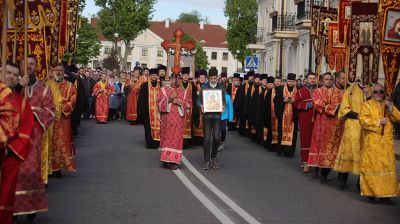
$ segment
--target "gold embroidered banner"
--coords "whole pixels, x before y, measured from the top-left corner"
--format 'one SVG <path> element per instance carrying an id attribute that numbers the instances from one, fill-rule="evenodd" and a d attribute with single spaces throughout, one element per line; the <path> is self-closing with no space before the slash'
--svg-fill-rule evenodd
<path id="1" fill-rule="evenodd" d="M 400 1 L 396 0 L 379 0 L 379 19 L 381 38 L 381 52 L 383 61 L 383 65 L 385 76 L 385 86 L 386 94 L 389 95 L 393 92 L 399 72 L 400 62 Z"/>
<path id="2" fill-rule="evenodd" d="M 358 54 L 362 56 L 362 80 L 365 85 L 378 82 L 379 68 L 380 44 L 381 43 L 378 19 L 378 3 L 352 3 L 351 28 L 352 28 L 351 37 L 350 53 L 349 74 L 348 78 L 349 82 L 355 82 L 357 73 Z M 372 66 L 370 62 L 372 58 Z"/>
<path id="3" fill-rule="evenodd" d="M 313 45 L 314 45 L 315 56 L 316 70 L 315 72 L 319 78 L 320 72 L 321 74 L 322 60 L 323 56 L 328 57 L 327 53 L 328 53 L 325 49 L 327 44 L 328 38 L 328 24 L 333 21 L 337 21 L 337 9 L 331 8 L 329 9 L 324 7 L 312 6 L 312 25 L 311 29 Z"/>

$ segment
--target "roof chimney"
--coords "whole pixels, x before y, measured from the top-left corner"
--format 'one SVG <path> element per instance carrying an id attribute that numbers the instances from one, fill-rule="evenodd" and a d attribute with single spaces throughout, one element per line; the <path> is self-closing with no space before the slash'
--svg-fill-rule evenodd
<path id="1" fill-rule="evenodd" d="M 165 27 L 168 28 L 169 28 L 170 24 L 170 20 L 168 17 L 165 21 Z"/>
<path id="2" fill-rule="evenodd" d="M 203 30 L 204 28 L 204 21 L 200 21 L 200 29 Z"/>

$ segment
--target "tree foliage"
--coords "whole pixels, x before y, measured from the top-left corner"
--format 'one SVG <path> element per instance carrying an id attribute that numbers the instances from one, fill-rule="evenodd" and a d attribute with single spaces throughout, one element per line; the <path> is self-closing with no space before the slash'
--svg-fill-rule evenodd
<path id="1" fill-rule="evenodd" d="M 82 13 L 86 5 L 86 0 L 80 0 L 79 5 L 79 12 Z"/>
<path id="2" fill-rule="evenodd" d="M 75 57 L 76 63 L 84 65 L 87 65 L 90 59 L 96 58 L 100 53 L 101 45 L 100 41 L 98 40 L 96 32 L 92 25 L 88 23 L 88 19 L 84 18 L 81 18 L 81 26 L 78 30 L 78 37 L 76 53 Z"/>
<path id="3" fill-rule="evenodd" d="M 144 30 L 150 26 L 150 21 L 152 17 L 153 8 L 156 1 L 157 0 L 95 0 L 95 4 L 101 8 L 98 14 L 100 20 L 99 22 L 103 35 L 110 40 L 115 40 L 114 34 L 118 32 L 119 38 L 125 45 L 126 47 L 124 54 L 122 56 L 122 52 L 118 52 L 118 54 L 122 67 L 126 66 L 128 54 L 133 48 L 130 43 L 132 41 Z"/>
<path id="4" fill-rule="evenodd" d="M 185 34 L 182 38 L 182 43 L 186 43 L 190 41 L 190 40 L 194 43 L 195 43 L 196 48 L 196 52 L 194 56 L 195 58 L 195 69 L 197 70 L 206 69 L 207 71 L 209 65 L 208 58 L 205 51 L 204 50 L 201 43 L 197 41 L 189 35 L 185 33 Z M 174 38 L 171 40 L 174 42 L 177 40 Z"/>
<path id="5" fill-rule="evenodd" d="M 250 55 L 252 52 L 246 48 L 246 44 L 254 42 L 257 30 L 257 11 L 258 9 L 257 0 L 248 0 L 244 1 L 240 0 L 225 0 L 225 5 L 224 14 L 228 17 L 227 32 L 227 36 L 228 46 L 230 51 L 235 58 L 243 63 L 246 55 Z"/>
<path id="6" fill-rule="evenodd" d="M 200 23 L 200 21 L 203 21 L 202 16 L 197 10 L 193 10 L 193 11 L 185 13 L 186 12 L 181 13 L 176 21 L 176 22 L 191 23 Z"/>
<path id="7" fill-rule="evenodd" d="M 104 69 L 111 70 L 120 70 L 120 62 L 118 58 L 117 51 L 113 48 L 108 56 L 102 60 L 101 64 Z"/>

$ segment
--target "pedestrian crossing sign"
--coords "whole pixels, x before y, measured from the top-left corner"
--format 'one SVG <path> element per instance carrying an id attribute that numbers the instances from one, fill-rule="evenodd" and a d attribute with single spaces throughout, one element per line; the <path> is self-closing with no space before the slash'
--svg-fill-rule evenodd
<path id="1" fill-rule="evenodd" d="M 254 56 L 246 56 L 245 61 L 245 69 L 248 70 L 254 70 L 258 69 L 259 61 L 258 62 L 258 57 Z"/>

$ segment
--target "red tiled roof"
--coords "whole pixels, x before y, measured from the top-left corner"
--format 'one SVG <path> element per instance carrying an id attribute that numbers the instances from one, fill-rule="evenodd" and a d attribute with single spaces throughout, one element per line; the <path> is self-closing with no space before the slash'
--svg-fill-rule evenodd
<path id="1" fill-rule="evenodd" d="M 200 24 L 189 23 L 171 22 L 169 24 L 169 28 L 165 27 L 165 21 L 153 21 L 148 29 L 164 40 L 170 40 L 173 38 L 173 34 L 176 29 L 180 28 L 186 33 L 192 37 L 197 41 L 205 41 L 202 46 L 207 47 L 226 48 L 229 46 L 225 43 L 226 39 L 226 31 L 223 27 L 219 25 L 215 25 L 205 24 L 204 29 L 200 29 Z M 107 39 L 101 32 L 96 18 L 92 18 L 91 23 L 95 28 L 98 32 L 98 37 L 100 41 L 107 41 Z"/>
<path id="2" fill-rule="evenodd" d="M 148 29 L 163 39 L 167 39 L 169 40 L 173 38 L 173 34 L 176 29 L 180 28 L 186 33 L 192 37 L 197 41 L 204 40 L 203 47 L 209 47 L 226 48 L 228 47 L 226 43 L 224 43 L 226 40 L 226 31 L 223 27 L 219 25 L 215 25 L 205 24 L 204 29 L 200 29 L 200 24 L 191 23 L 169 22 L 169 28 L 165 27 L 165 21 L 156 21 L 152 22 L 151 21 L 151 25 Z"/>

